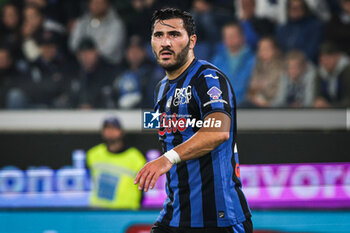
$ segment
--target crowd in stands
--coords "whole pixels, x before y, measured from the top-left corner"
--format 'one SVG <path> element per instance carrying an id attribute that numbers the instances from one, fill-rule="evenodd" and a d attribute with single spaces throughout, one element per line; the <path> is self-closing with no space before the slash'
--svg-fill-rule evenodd
<path id="1" fill-rule="evenodd" d="M 292 108 L 339 108 L 350 107 L 350 0 L 195 0 L 187 1 L 163 0 L 0 0 L 0 109 L 114 109 L 153 108 L 153 95 L 156 84 L 165 74 L 155 61 L 150 44 L 151 32 L 151 18 L 154 10 L 166 7 L 176 7 L 191 12 L 195 20 L 198 39 L 195 51 L 196 58 L 209 60 L 226 74 L 235 91 L 238 108 L 265 108 L 269 107 Z"/>

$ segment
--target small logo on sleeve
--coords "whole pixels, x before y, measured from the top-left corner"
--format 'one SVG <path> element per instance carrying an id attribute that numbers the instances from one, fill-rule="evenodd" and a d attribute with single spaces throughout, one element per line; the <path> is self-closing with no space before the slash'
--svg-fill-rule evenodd
<path id="1" fill-rule="evenodd" d="M 218 214 L 219 219 L 220 218 L 224 218 L 225 216 L 225 212 L 223 211 L 219 211 Z"/>
<path id="2" fill-rule="evenodd" d="M 205 75 L 204 77 L 216 79 L 220 79 L 219 78 L 218 76 L 214 76 L 211 74 L 207 74 L 209 75 Z"/>
<path id="3" fill-rule="evenodd" d="M 213 86 L 213 87 L 209 89 L 207 93 L 210 97 L 212 100 L 216 100 L 219 99 L 222 93 L 222 91 L 218 88 L 215 86 Z"/>

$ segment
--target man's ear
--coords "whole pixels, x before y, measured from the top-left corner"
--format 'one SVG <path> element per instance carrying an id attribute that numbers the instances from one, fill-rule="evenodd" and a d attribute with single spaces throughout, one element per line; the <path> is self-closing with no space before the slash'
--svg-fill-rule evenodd
<path id="1" fill-rule="evenodd" d="M 189 44 L 190 49 L 193 49 L 195 47 L 197 39 L 197 37 L 194 33 L 193 35 L 191 35 L 189 39 L 190 41 L 190 46 Z"/>

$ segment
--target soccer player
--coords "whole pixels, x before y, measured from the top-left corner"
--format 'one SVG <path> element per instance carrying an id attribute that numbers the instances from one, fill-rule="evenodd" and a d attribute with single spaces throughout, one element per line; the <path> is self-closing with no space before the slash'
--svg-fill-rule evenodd
<path id="1" fill-rule="evenodd" d="M 177 9 L 167 8 L 155 12 L 152 19 L 152 36 L 151 43 L 154 54 L 159 64 L 166 72 L 166 77 L 160 81 L 156 88 L 155 103 L 155 110 L 160 116 L 159 139 L 162 145 L 163 155 L 145 165 L 138 173 L 135 179 L 135 184 L 139 182 L 139 189 L 146 191 L 153 188 L 159 176 L 166 173 L 167 181 L 166 189 L 168 198 L 164 202 L 164 207 L 152 229 L 151 233 L 180 232 L 213 232 L 217 233 L 226 232 L 252 232 L 251 214 L 244 195 L 241 190 L 238 156 L 236 146 L 236 107 L 234 93 L 226 76 L 215 66 L 205 61 L 196 59 L 193 50 L 196 44 L 195 25 L 190 14 Z"/>

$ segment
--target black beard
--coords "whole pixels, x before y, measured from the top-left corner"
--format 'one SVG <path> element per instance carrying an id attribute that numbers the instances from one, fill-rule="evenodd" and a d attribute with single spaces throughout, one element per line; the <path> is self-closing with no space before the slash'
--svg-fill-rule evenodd
<path id="1" fill-rule="evenodd" d="M 175 56 L 175 64 L 163 65 L 159 64 L 163 69 L 170 72 L 174 71 L 178 69 L 182 66 L 187 62 L 189 50 L 190 42 L 190 40 L 187 45 Z M 158 55 L 157 58 L 158 60 Z"/>

